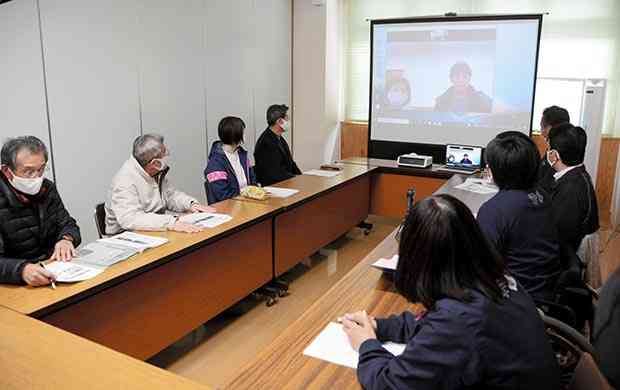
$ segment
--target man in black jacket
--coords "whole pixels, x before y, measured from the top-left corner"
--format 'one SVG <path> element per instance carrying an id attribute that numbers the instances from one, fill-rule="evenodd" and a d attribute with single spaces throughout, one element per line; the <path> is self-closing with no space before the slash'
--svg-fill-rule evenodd
<path id="1" fill-rule="evenodd" d="M 258 182 L 264 186 L 268 186 L 274 183 L 288 179 L 301 174 L 300 170 L 294 161 L 288 144 L 282 136 L 283 133 L 289 130 L 290 124 L 287 113 L 289 108 L 283 104 L 281 105 L 273 105 L 268 108 L 266 116 L 269 127 L 260 136 L 255 146 L 254 156 L 256 163 L 255 170 Z"/>
<path id="2" fill-rule="evenodd" d="M 540 122 L 541 134 L 547 143 L 548 145 L 549 133 L 552 128 L 558 128 L 562 129 L 572 127 L 570 124 L 570 117 L 568 111 L 564 108 L 557 106 L 550 106 L 543 110 Z M 555 170 L 550 165 L 545 156 L 544 156 L 539 166 L 538 175 L 538 187 L 542 189 L 548 193 L 552 192 L 555 181 L 553 177 Z"/>
<path id="3" fill-rule="evenodd" d="M 598 210 L 596 196 L 590 177 L 583 164 L 587 139 L 585 131 L 580 127 L 571 126 L 566 128 L 552 128 L 549 134 L 549 141 L 550 149 L 547 153 L 547 159 L 555 172 L 554 177 L 555 181 L 552 192 L 552 207 L 554 219 L 559 233 L 561 242 L 573 250 L 577 250 L 583 238 L 587 235 L 596 232 L 599 228 Z"/>
<path id="4" fill-rule="evenodd" d="M 48 156 L 46 147 L 37 137 L 25 136 L 8 140 L 1 149 L 0 196 L 0 283 L 28 284 L 34 286 L 48 285 L 55 277 L 36 262 L 48 259 L 67 261 L 76 255 L 75 247 L 79 245 L 81 240 L 79 228 L 64 206 L 54 183 L 42 177 L 47 166 Z"/>

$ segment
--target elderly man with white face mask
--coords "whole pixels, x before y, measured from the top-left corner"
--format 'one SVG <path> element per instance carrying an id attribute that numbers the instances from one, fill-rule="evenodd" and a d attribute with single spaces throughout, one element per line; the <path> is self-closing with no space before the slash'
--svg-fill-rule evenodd
<path id="1" fill-rule="evenodd" d="M 132 155 L 124 164 L 114 178 L 105 204 L 106 216 L 106 234 L 115 234 L 125 230 L 143 230 L 158 231 L 171 230 L 192 233 L 203 230 L 196 226 L 181 222 L 178 217 L 167 212 L 185 213 L 190 212 L 214 212 L 213 208 L 201 204 L 194 198 L 174 188 L 166 176 L 170 169 L 168 165 L 169 153 L 164 143 L 164 138 L 156 134 L 145 134 L 136 138 L 134 142 Z"/>
<path id="2" fill-rule="evenodd" d="M 0 283 L 26 283 L 32 286 L 42 286 L 54 281 L 54 276 L 37 263 L 42 260 L 52 259 L 62 261 L 69 261 L 77 254 L 75 249 L 80 243 L 81 238 L 79 228 L 64 206 L 54 183 L 44 177 L 48 160 L 48 152 L 42 141 L 33 136 L 24 136 L 7 140 L 1 151 L 0 196 Z"/>

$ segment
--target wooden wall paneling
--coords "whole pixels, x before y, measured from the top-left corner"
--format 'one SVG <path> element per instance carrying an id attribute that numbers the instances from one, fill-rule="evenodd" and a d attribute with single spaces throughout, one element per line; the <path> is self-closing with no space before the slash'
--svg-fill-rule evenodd
<path id="1" fill-rule="evenodd" d="M 142 359 L 150 357 L 272 279 L 272 220 L 268 219 L 160 266 L 51 314 L 41 317 L 43 321 L 131 356 Z"/>
<path id="2" fill-rule="evenodd" d="M 442 179 L 384 173 L 373 173 L 371 185 L 371 214 L 390 217 L 401 218 L 404 216 L 407 206 L 406 194 L 408 189 L 412 188 L 416 188 L 416 200 L 420 200 L 431 195 L 441 187 L 447 180 Z"/>
<path id="3" fill-rule="evenodd" d="M 598 166 L 596 184 L 596 191 L 599 208 L 599 218 L 602 227 L 610 228 L 611 224 L 611 208 L 614 188 L 615 186 L 617 162 L 620 145 L 620 138 L 603 137 L 601 141 L 601 148 Z"/>
<path id="4" fill-rule="evenodd" d="M 364 122 L 341 122 L 341 159 L 344 159 L 352 157 L 368 157 L 368 125 Z"/>

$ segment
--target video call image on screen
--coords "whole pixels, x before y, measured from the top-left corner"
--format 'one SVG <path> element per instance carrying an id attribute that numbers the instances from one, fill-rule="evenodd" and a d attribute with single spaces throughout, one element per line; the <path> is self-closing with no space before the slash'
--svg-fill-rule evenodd
<path id="1" fill-rule="evenodd" d="M 455 167 L 476 168 L 480 167 L 481 161 L 482 148 L 478 147 L 473 147 L 458 145 L 447 145 L 446 152 L 446 165 Z"/>
<path id="2" fill-rule="evenodd" d="M 516 130 L 529 134 L 534 88 L 539 26 L 538 18 L 515 20 L 446 21 L 430 23 L 413 22 L 373 24 L 373 52 L 371 108 L 371 138 L 375 140 L 440 144 L 455 143 L 484 145 L 502 130 Z"/>

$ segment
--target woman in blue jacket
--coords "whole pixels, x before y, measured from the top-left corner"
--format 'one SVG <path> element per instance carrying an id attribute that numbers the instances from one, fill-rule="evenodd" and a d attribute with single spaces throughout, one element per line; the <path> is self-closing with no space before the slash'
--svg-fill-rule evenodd
<path id="1" fill-rule="evenodd" d="M 375 319 L 362 312 L 344 315 L 343 325 L 353 348 L 359 351 L 358 378 L 364 389 L 560 389 L 560 372 L 540 317 L 531 298 L 511 276 L 505 274 L 504 262 L 483 235 L 470 210 L 460 201 L 448 195 L 438 195 L 426 199 L 416 204 L 408 214 L 402 230 L 399 246 L 399 260 L 395 276 L 395 284 L 399 292 L 411 302 L 421 302 L 428 311 L 417 315 L 408 312 L 382 319 Z M 407 348 L 397 358 L 381 346 L 386 341 L 405 343 Z"/>
<path id="2" fill-rule="evenodd" d="M 218 133 L 220 140 L 213 143 L 204 175 L 206 181 L 207 197 L 209 205 L 239 195 L 241 190 L 247 186 L 256 184 L 253 166 L 246 150 L 241 146 L 244 136 L 245 125 L 242 119 L 235 117 L 224 117 L 218 125 Z"/>

